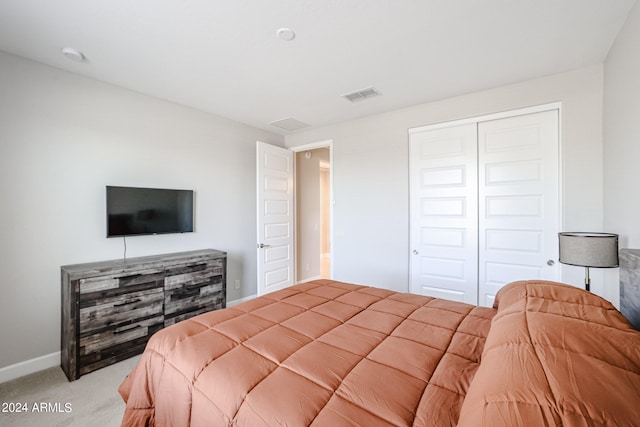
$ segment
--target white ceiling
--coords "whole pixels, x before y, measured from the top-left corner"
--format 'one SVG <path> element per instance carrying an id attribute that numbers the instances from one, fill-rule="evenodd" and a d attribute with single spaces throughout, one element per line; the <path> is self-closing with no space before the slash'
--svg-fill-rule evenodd
<path id="1" fill-rule="evenodd" d="M 281 134 L 287 134 L 268 123 L 291 117 L 316 127 L 591 65 L 604 61 L 635 0 L 0 0 L 0 50 L 30 59 Z M 383 95 L 352 104 L 340 95 L 372 85 Z M 79 64 L 64 57 L 59 50 L 70 45 L 86 54 L 87 61 Z M 276 31 L 283 26 L 295 30 L 296 38 L 289 43 L 276 38 Z"/>

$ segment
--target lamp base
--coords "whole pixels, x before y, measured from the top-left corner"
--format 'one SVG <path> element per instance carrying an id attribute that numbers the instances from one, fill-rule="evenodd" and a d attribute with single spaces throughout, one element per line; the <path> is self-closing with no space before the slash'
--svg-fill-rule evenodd
<path id="1" fill-rule="evenodd" d="M 585 290 L 590 291 L 590 282 L 589 267 L 585 267 Z"/>

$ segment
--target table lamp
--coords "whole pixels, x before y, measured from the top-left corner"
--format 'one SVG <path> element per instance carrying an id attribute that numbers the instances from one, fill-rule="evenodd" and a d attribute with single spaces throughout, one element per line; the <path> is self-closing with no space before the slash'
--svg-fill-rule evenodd
<path id="1" fill-rule="evenodd" d="M 589 267 L 602 268 L 609 268 L 618 267 L 619 263 L 618 256 L 618 235 L 609 233 L 583 232 L 561 232 L 559 235 L 559 261 L 564 264 L 585 267 L 585 290 L 590 291 Z"/>

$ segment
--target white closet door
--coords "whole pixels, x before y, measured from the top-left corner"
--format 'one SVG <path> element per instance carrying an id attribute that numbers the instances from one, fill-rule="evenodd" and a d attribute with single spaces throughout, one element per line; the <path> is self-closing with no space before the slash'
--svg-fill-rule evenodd
<path id="1" fill-rule="evenodd" d="M 473 124 L 419 132 L 410 135 L 410 243 L 412 252 L 410 256 L 410 292 L 419 294 L 477 304 L 477 261 L 478 257 L 477 224 L 477 125 Z"/>
<path id="2" fill-rule="evenodd" d="M 557 236 L 559 219 L 558 111 L 554 110 L 478 123 L 479 179 L 478 185 L 479 206 L 479 305 L 492 306 L 497 290 L 511 281 L 527 279 L 539 279 L 558 280 L 559 269 L 554 260 L 558 259 Z"/>

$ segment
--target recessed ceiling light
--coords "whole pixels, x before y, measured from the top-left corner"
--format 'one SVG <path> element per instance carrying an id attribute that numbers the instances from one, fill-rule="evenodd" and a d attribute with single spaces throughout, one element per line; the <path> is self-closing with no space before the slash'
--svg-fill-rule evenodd
<path id="1" fill-rule="evenodd" d="M 294 39 L 296 35 L 294 31 L 288 28 L 279 28 L 276 33 L 278 38 L 284 41 L 290 41 Z"/>
<path id="2" fill-rule="evenodd" d="M 83 62 L 85 59 L 85 55 L 81 52 L 76 49 L 70 47 L 66 47 L 61 49 L 63 55 L 69 59 L 79 62 Z"/>

